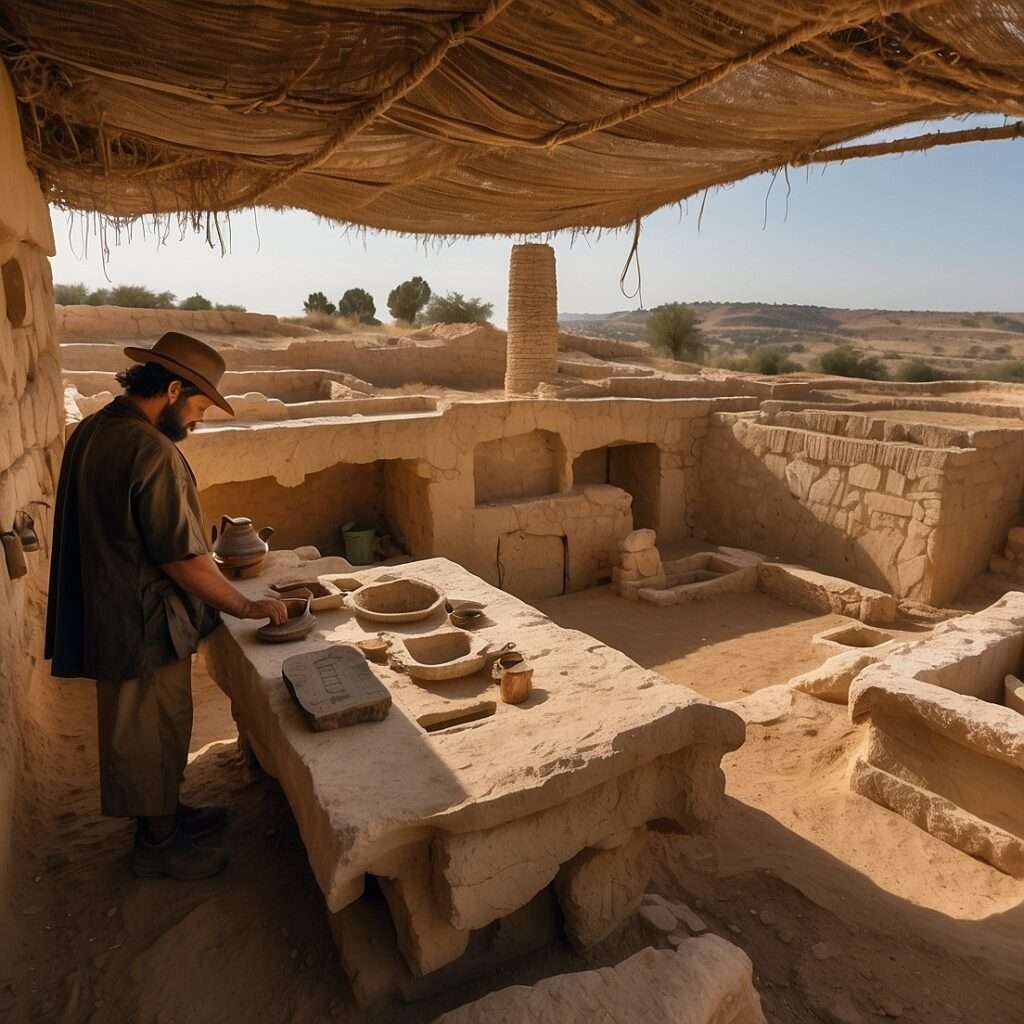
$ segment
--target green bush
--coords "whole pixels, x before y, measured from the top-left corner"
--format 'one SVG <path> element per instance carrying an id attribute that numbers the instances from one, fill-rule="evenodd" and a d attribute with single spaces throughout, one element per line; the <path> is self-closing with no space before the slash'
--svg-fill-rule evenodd
<path id="1" fill-rule="evenodd" d="M 409 323 L 413 323 L 419 313 L 427 304 L 431 296 L 431 290 L 429 285 L 422 277 L 416 276 L 395 287 L 389 294 L 387 302 L 389 311 L 395 320 Z"/>
<path id="2" fill-rule="evenodd" d="M 980 327 L 980 323 L 977 319 L 971 318 L 961 318 L 959 322 L 962 327 L 969 328 L 975 328 Z"/>
<path id="3" fill-rule="evenodd" d="M 216 303 L 213 309 L 220 311 L 225 311 L 243 313 L 247 312 L 246 307 L 238 304 L 226 304 Z"/>
<path id="4" fill-rule="evenodd" d="M 379 323 L 375 317 L 376 308 L 374 300 L 370 293 L 361 288 L 349 288 L 342 296 L 337 305 L 337 311 L 340 316 L 355 319 L 361 323 Z"/>
<path id="5" fill-rule="evenodd" d="M 178 309 L 195 311 L 204 310 L 210 310 L 214 308 L 212 302 L 197 292 L 183 300 L 178 305 Z"/>
<path id="6" fill-rule="evenodd" d="M 336 307 L 329 301 L 324 293 L 317 291 L 309 294 L 303 305 L 305 314 L 323 314 L 329 316 L 333 316 L 336 312 Z"/>
<path id="7" fill-rule="evenodd" d="M 656 350 L 664 353 L 675 359 L 696 362 L 703 361 L 707 348 L 699 327 L 699 321 L 695 312 L 682 303 L 667 303 L 652 309 L 646 324 L 646 332 L 651 345 Z"/>
<path id="8" fill-rule="evenodd" d="M 54 302 L 59 305 L 73 305 L 86 304 L 89 293 L 89 289 L 83 283 L 67 284 L 55 283 L 54 288 Z"/>
<path id="9" fill-rule="evenodd" d="M 842 345 L 823 355 L 819 361 L 823 373 L 846 377 L 879 380 L 886 379 L 888 374 L 878 357 L 863 355 L 852 346 Z"/>
<path id="10" fill-rule="evenodd" d="M 423 318 L 429 323 L 477 323 L 484 324 L 489 322 L 493 312 L 493 304 L 475 297 L 465 298 L 461 293 L 450 292 L 443 296 L 432 296 L 426 308 Z"/>
<path id="11" fill-rule="evenodd" d="M 96 289 L 89 293 L 85 301 L 87 305 L 97 306 L 110 304 L 110 291 L 107 289 Z"/>
<path id="12" fill-rule="evenodd" d="M 923 382 L 938 381 L 946 379 L 945 375 L 940 371 L 936 370 L 932 365 L 921 359 L 915 358 L 904 363 L 899 369 L 897 377 L 900 381 L 909 382 Z"/>
<path id="13" fill-rule="evenodd" d="M 765 375 L 775 375 L 793 372 L 801 369 L 800 365 L 789 358 L 784 350 L 773 347 L 764 347 L 758 349 L 750 355 L 748 362 L 749 371 Z"/>
<path id="14" fill-rule="evenodd" d="M 121 307 L 134 308 L 150 308 L 167 309 L 174 308 L 175 300 L 175 295 L 168 291 L 157 293 L 145 286 L 139 285 L 118 285 L 110 290 L 109 294 L 106 298 L 107 304 Z"/>

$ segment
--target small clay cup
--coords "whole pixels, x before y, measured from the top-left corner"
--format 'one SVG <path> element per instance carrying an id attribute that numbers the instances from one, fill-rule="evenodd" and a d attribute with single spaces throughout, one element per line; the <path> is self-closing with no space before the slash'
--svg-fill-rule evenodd
<path id="1" fill-rule="evenodd" d="M 484 614 L 480 609 L 467 608 L 457 609 L 452 611 L 449 616 L 451 624 L 460 628 L 472 628 L 479 624 L 484 619 Z"/>
<path id="2" fill-rule="evenodd" d="M 533 669 L 524 662 L 520 662 L 502 670 L 500 681 L 500 694 L 503 702 L 509 704 L 519 704 L 528 699 L 532 691 L 532 681 Z"/>
<path id="3" fill-rule="evenodd" d="M 358 641 L 356 645 L 368 660 L 375 663 L 383 664 L 387 662 L 391 641 L 382 635 Z"/>

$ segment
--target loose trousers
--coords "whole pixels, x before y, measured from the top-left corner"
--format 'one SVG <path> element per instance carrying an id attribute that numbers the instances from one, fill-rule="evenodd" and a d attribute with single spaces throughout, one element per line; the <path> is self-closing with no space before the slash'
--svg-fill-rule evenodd
<path id="1" fill-rule="evenodd" d="M 102 814 L 115 817 L 161 816 L 176 813 L 178 794 L 187 760 L 193 721 L 191 678 L 191 656 L 161 667 L 139 678 L 122 681 L 97 681 L 98 734 Z"/>

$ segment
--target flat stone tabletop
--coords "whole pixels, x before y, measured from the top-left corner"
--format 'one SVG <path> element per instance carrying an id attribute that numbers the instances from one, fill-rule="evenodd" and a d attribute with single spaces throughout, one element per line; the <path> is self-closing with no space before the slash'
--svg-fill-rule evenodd
<path id="1" fill-rule="evenodd" d="M 442 831 L 460 833 L 480 831 L 563 804 L 584 791 L 697 742 L 734 750 L 744 739 L 741 719 L 684 686 L 672 683 L 584 633 L 561 628 L 532 606 L 495 588 L 447 559 L 436 558 L 394 566 L 339 572 L 340 560 L 327 558 L 293 565 L 273 565 L 258 578 L 236 584 L 249 598 L 268 596 L 270 583 L 301 576 L 353 577 L 366 584 L 382 577 L 407 576 L 429 581 L 450 598 L 485 602 L 486 620 L 471 633 L 500 645 L 512 640 L 534 668 L 532 696 L 523 705 L 503 705 L 489 670 L 456 681 L 420 684 L 382 664 L 370 667 L 392 693 L 393 705 L 387 719 L 320 733 L 311 731 L 282 679 L 281 663 L 290 656 L 376 635 L 383 626 L 357 617 L 346 607 L 317 614 L 317 627 L 302 641 L 267 645 L 255 637 L 261 623 L 223 615 L 224 625 L 206 640 L 204 650 L 211 674 L 232 700 L 237 721 L 267 770 L 279 780 L 298 822 L 314 873 L 333 912 L 360 896 L 364 874 L 388 853 Z M 426 620 L 387 629 L 401 649 L 401 638 L 451 627 L 443 610 Z M 471 714 L 492 703 L 495 713 L 429 733 L 422 725 L 452 712 Z"/>

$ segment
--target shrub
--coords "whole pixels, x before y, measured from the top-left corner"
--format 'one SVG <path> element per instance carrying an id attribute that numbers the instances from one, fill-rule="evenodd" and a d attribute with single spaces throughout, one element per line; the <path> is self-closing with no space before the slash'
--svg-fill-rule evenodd
<path id="1" fill-rule="evenodd" d="M 706 346 L 699 328 L 699 321 L 695 312 L 682 303 L 667 303 L 652 309 L 646 324 L 646 332 L 653 349 L 667 354 L 675 359 L 697 362 L 703 361 L 706 351 Z"/>
<path id="2" fill-rule="evenodd" d="M 147 287 L 140 285 L 119 285 L 110 290 L 109 295 L 105 298 L 108 304 L 121 307 L 136 308 L 156 308 L 163 309 L 174 308 L 175 295 L 168 291 L 156 293 Z"/>
<path id="3" fill-rule="evenodd" d="M 765 347 L 757 350 L 750 355 L 748 365 L 750 371 L 764 375 L 775 375 L 793 372 L 801 369 L 800 365 L 788 358 L 786 352 L 781 349 L 773 347 Z"/>
<path id="4" fill-rule="evenodd" d="M 342 296 L 337 305 L 337 311 L 340 316 L 354 319 L 358 323 L 380 322 L 375 319 L 376 306 L 373 297 L 365 290 L 361 288 L 349 288 Z"/>
<path id="5" fill-rule="evenodd" d="M 63 284 L 54 284 L 54 303 L 61 305 L 72 305 L 85 304 L 89 294 L 89 290 L 83 283 Z"/>
<path id="6" fill-rule="evenodd" d="M 336 311 L 336 307 L 326 297 L 324 293 L 317 291 L 309 294 L 303 305 L 304 310 L 306 314 L 324 314 L 332 317 Z"/>
<path id="7" fill-rule="evenodd" d="M 214 308 L 212 302 L 198 292 L 184 299 L 179 303 L 178 308 L 184 310 L 210 310 Z"/>
<path id="8" fill-rule="evenodd" d="M 430 323 L 489 323 L 493 310 L 493 305 L 478 298 L 465 298 L 461 293 L 450 292 L 443 296 L 432 296 L 426 308 L 424 319 Z"/>
<path id="9" fill-rule="evenodd" d="M 389 311 L 395 320 L 410 323 L 414 322 L 417 316 L 430 300 L 431 292 L 429 284 L 421 277 L 416 276 L 395 287 L 389 294 L 387 302 Z"/>
<path id="10" fill-rule="evenodd" d="M 877 356 L 864 356 L 850 345 L 842 345 L 823 355 L 820 361 L 822 372 L 838 376 L 868 379 L 887 379 L 887 371 Z"/>
<path id="11" fill-rule="evenodd" d="M 718 368 L 740 372 L 746 371 L 749 364 L 748 358 L 735 356 L 722 356 L 716 360 L 715 365 Z"/>
<path id="12" fill-rule="evenodd" d="M 247 312 L 246 307 L 238 304 L 224 304 L 218 303 L 214 305 L 214 309 L 220 311 L 225 311 L 243 313 Z"/>
<path id="13" fill-rule="evenodd" d="M 108 289 L 96 289 L 89 294 L 85 301 L 87 305 L 97 306 L 110 304 L 110 293 Z"/>
<path id="14" fill-rule="evenodd" d="M 980 322 L 976 319 L 972 318 L 961 318 L 959 322 L 962 327 L 969 328 L 976 328 L 980 326 Z"/>
<path id="15" fill-rule="evenodd" d="M 898 369 L 898 379 L 905 382 L 920 382 L 939 381 L 945 379 L 945 375 L 940 371 L 936 370 L 932 365 L 921 359 L 915 358 L 906 362 Z"/>

